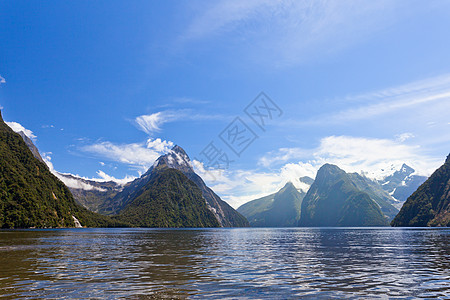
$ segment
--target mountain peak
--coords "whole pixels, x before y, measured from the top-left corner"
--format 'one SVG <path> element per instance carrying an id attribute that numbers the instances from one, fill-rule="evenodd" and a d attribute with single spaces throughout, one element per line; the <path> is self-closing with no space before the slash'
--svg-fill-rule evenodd
<path id="1" fill-rule="evenodd" d="M 299 181 L 308 185 L 312 185 L 312 184 L 314 181 L 314 179 L 308 176 L 304 176 L 302 177 L 301 178 L 300 176 Z"/>
<path id="2" fill-rule="evenodd" d="M 444 163 L 450 163 L 450 154 L 449 154 L 446 159 L 446 162 Z M 1 114 L 0 116 L 1 118 Z"/>
<path id="3" fill-rule="evenodd" d="M 176 145 L 170 150 L 172 151 L 179 154 L 184 154 L 182 155 L 188 156 L 184 149 L 178 145 Z"/>
<path id="4" fill-rule="evenodd" d="M 170 152 L 158 158 L 154 166 L 162 167 L 163 166 L 170 168 L 177 169 L 183 172 L 184 171 L 188 172 L 193 171 L 191 165 L 190 159 L 184 150 L 184 149 L 177 145 L 175 145 L 170 151 Z"/>
<path id="5" fill-rule="evenodd" d="M 400 170 L 401 173 L 407 173 L 408 175 L 414 173 L 415 171 L 415 170 L 404 163 L 403 164 Z"/>
<path id="6" fill-rule="evenodd" d="M 284 187 L 282 189 L 292 188 L 295 189 L 295 187 L 293 183 L 289 181 L 284 185 Z"/>
<path id="7" fill-rule="evenodd" d="M 0 122 L 3 122 L 2 113 L 1 108 L 0 111 Z"/>
<path id="8" fill-rule="evenodd" d="M 336 175 L 340 174 L 345 173 L 344 171 L 337 166 L 332 164 L 327 163 L 320 167 L 320 168 L 317 173 L 316 178 L 317 180 L 317 177 L 321 177 L 319 175 L 323 176 L 327 174 L 330 175 Z"/>

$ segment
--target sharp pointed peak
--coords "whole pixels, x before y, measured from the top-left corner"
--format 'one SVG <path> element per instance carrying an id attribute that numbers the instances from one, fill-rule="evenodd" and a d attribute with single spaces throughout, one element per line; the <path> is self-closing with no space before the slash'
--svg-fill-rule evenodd
<path id="1" fill-rule="evenodd" d="M 446 162 L 444 163 L 450 163 L 450 154 L 449 154 L 446 159 Z"/>
<path id="2" fill-rule="evenodd" d="M 286 183 L 283 188 L 283 189 L 286 188 L 295 188 L 294 184 L 290 181 L 286 182 Z"/>
<path id="3" fill-rule="evenodd" d="M 175 145 L 171 150 L 173 152 L 182 154 L 187 155 L 186 151 L 180 146 L 179 145 Z"/>
<path id="4" fill-rule="evenodd" d="M 405 173 L 413 173 L 415 170 L 413 168 L 409 166 L 405 163 L 403 163 L 400 169 L 400 172 Z"/>
<path id="5" fill-rule="evenodd" d="M 181 170 L 188 171 L 192 171 L 191 161 L 189 157 L 182 147 L 175 145 L 168 153 L 159 157 L 155 162 L 153 166 L 147 173 L 151 172 L 154 167 L 162 168 L 166 167 Z"/>

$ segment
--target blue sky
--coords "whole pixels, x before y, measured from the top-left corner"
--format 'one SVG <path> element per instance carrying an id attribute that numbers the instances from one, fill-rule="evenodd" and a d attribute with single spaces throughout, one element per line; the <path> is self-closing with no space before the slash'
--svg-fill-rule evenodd
<path id="1" fill-rule="evenodd" d="M 233 161 L 226 170 L 205 173 L 201 164 L 196 164 L 198 171 L 219 195 L 235 207 L 255 197 L 271 193 L 288 181 L 304 175 L 313 176 L 323 162 L 335 163 L 347 171 L 364 171 L 369 177 L 379 177 L 406 162 L 422 174 L 428 175 L 445 160 L 450 144 L 450 40 L 447 35 L 450 24 L 450 1 L 297 1 L 59 1 L 0 1 L 0 105 L 5 120 L 12 126 L 29 130 L 40 150 L 57 171 L 93 178 L 131 178 L 146 170 L 159 155 L 175 144 L 182 146 L 193 159 L 212 141 Z M 220 139 L 219 135 L 237 116 L 259 136 L 238 158 Z M 243 109 L 264 91 L 284 113 L 279 117 L 274 117 L 262 131 L 245 113 Z"/>

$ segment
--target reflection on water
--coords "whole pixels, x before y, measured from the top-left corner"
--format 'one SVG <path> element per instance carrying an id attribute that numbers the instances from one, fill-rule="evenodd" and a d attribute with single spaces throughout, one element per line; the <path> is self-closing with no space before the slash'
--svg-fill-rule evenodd
<path id="1" fill-rule="evenodd" d="M 366 229 L 308 228 L 268 229 L 247 229 L 168 230 L 160 229 L 77 229 L 55 230 L 0 231 L 0 295 L 15 298 L 25 297 L 34 298 L 163 298 L 299 298 L 352 298 L 433 297 L 450 298 L 450 249 L 448 243 L 450 229 L 402 229 L 386 228 Z"/>

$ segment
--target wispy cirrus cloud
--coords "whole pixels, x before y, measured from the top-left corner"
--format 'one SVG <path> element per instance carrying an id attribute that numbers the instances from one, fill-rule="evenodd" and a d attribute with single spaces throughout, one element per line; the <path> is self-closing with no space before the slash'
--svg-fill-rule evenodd
<path id="1" fill-rule="evenodd" d="M 434 111 L 430 115 L 437 116 L 446 111 L 450 111 L 450 74 L 446 74 L 437 77 L 429 78 L 390 88 L 358 95 L 345 97 L 341 99 L 336 99 L 335 101 L 343 104 L 346 108 L 321 115 L 317 115 L 310 119 L 300 121 L 294 120 L 287 120 L 283 125 L 310 125 L 327 126 L 335 124 L 346 124 L 357 121 L 372 119 L 399 112 L 414 114 L 416 118 L 422 116 L 424 111 Z"/>
<path id="2" fill-rule="evenodd" d="M 157 132 L 160 132 L 164 124 L 172 122 L 185 121 L 209 121 L 228 120 L 227 116 L 215 114 L 209 114 L 196 112 L 190 109 L 183 109 L 181 110 L 167 110 L 154 113 L 146 115 L 142 115 L 135 118 L 135 123 L 139 129 L 150 135 Z"/>
<path id="3" fill-rule="evenodd" d="M 3 84 L 7 83 L 6 82 L 5 78 L 0 75 L 0 85 Z"/>
<path id="4" fill-rule="evenodd" d="M 354 1 L 329 1 L 325 0 L 309 1 L 296 0 L 288 1 L 250 0 L 252 1 L 226 0 L 207 3 L 192 4 L 196 13 L 180 38 L 181 42 L 193 42 L 219 36 L 222 38 L 228 35 L 231 40 L 238 39 L 245 51 L 253 56 L 278 65 L 290 65 L 304 62 L 318 55 L 328 54 L 351 46 L 363 40 L 367 39 L 370 35 L 388 27 L 410 11 L 407 2 L 397 1 L 374 1 L 370 2 Z"/>

